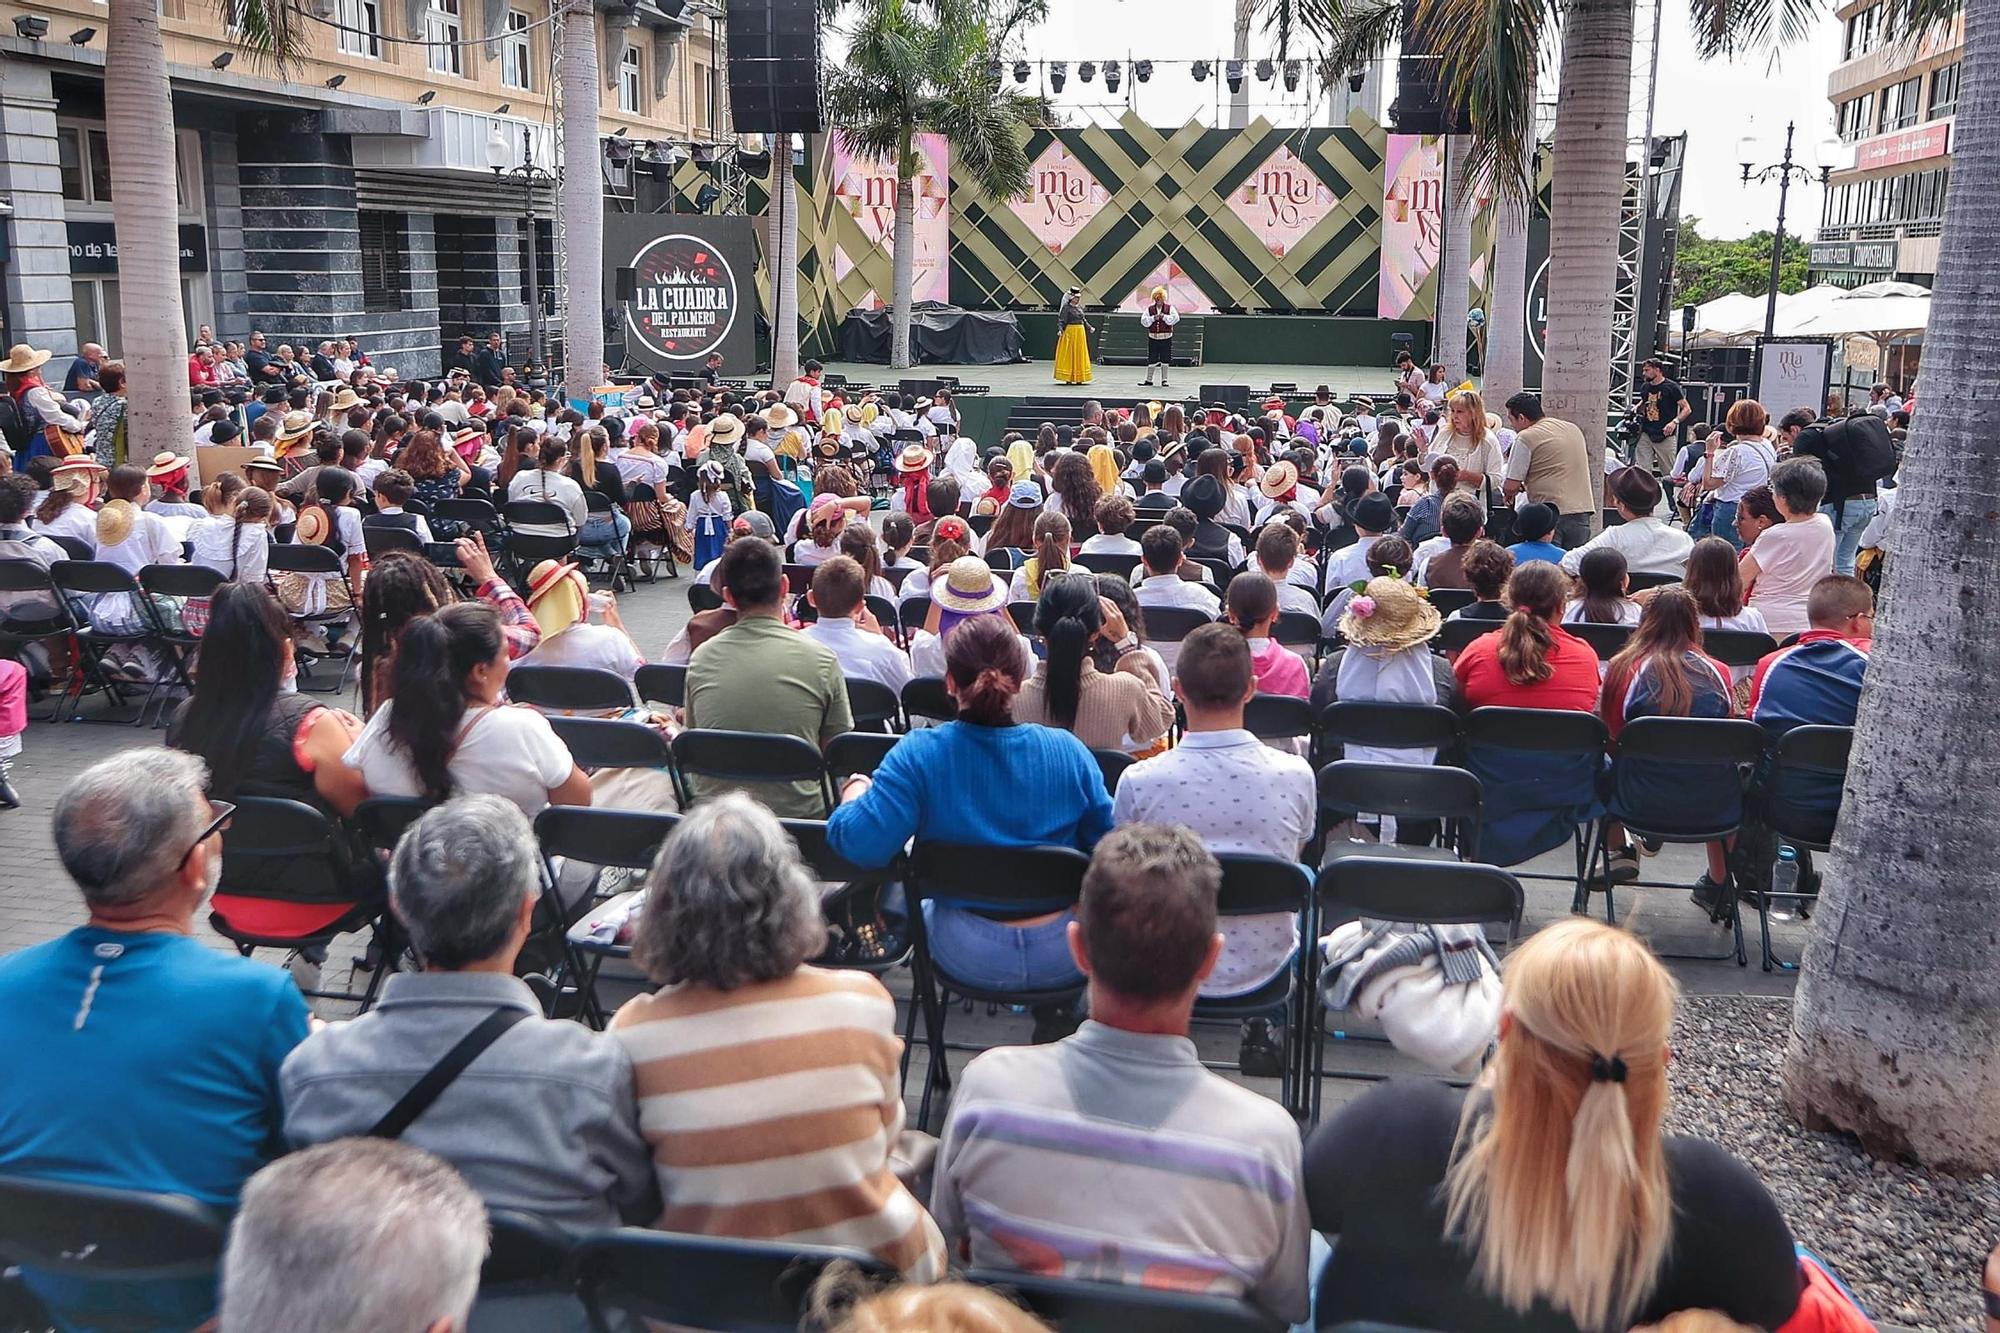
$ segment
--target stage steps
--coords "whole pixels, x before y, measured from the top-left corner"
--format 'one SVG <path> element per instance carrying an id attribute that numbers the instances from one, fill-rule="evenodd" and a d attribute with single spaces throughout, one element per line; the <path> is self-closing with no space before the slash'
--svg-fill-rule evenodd
<path id="1" fill-rule="evenodd" d="M 1147 356 L 1147 339 L 1139 318 L 1131 312 L 1118 311 L 1105 314 L 1095 350 L 1097 362 L 1109 366 L 1144 366 Z M 1201 316 L 1183 316 L 1175 328 L 1173 365 L 1190 367 L 1202 365 L 1204 322 Z"/>

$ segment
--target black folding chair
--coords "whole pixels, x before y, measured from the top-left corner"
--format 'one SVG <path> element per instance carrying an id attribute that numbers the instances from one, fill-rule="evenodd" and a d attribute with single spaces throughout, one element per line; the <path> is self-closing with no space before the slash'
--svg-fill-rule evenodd
<path id="1" fill-rule="evenodd" d="M 1449 655 L 1461 652 L 1476 640 L 1499 629 L 1502 622 L 1471 619 L 1445 620 L 1434 643 L 1438 650 Z"/>
<path id="2" fill-rule="evenodd" d="M 1214 622 L 1214 617 L 1198 609 L 1177 607 L 1143 607 L 1147 641 L 1153 644 L 1178 643 L 1197 628 Z"/>
<path id="3" fill-rule="evenodd" d="M 69 536 L 43 533 L 42 535 L 62 548 L 68 558 L 80 561 L 90 561 L 96 558 L 95 548 L 81 539 Z"/>
<path id="4" fill-rule="evenodd" d="M 677 708 L 685 706 L 687 666 L 682 665 L 649 664 L 639 667 L 634 684 L 635 691 L 643 702 L 654 702 Z"/>
<path id="5" fill-rule="evenodd" d="M 706 581 L 695 581 L 688 584 L 687 595 L 691 613 L 698 613 L 708 610 L 719 609 L 725 605 L 721 595 Z"/>
<path id="6" fill-rule="evenodd" d="M 414 531 L 401 527 L 363 521 L 362 528 L 365 548 L 371 559 L 377 559 L 391 551 L 402 551 L 424 556 L 427 551 L 423 542 Z"/>
<path id="7" fill-rule="evenodd" d="M 327 813 L 297 800 L 238 796 L 230 826 L 223 833 L 222 865 L 217 890 L 209 900 L 209 925 L 248 958 L 260 947 L 322 951 L 341 935 L 371 928 L 378 960 L 362 993 L 301 989 L 309 995 L 359 1004 L 363 1012 L 373 1005 L 397 949 L 392 942 L 396 934 L 379 869 L 354 856 L 347 836 Z"/>
<path id="8" fill-rule="evenodd" d="M 1013 548 L 999 548 L 986 551 L 983 557 L 989 568 L 998 573 L 1009 574 L 1027 559 L 1026 553 Z"/>
<path id="9" fill-rule="evenodd" d="M 1735 668 L 1753 668 L 1767 655 L 1777 651 L 1778 643 L 1774 637 L 1766 633 L 1755 631 L 1709 629 L 1702 631 L 1702 651 L 1724 665 Z"/>
<path id="10" fill-rule="evenodd" d="M 634 708 L 639 702 L 631 682 L 618 673 L 602 668 L 522 664 L 514 666 L 507 674 L 506 689 L 510 699 L 550 713 L 603 713 Z"/>
<path id="11" fill-rule="evenodd" d="M 879 626 L 888 631 L 899 647 L 905 642 L 901 634 L 898 605 L 889 599 L 873 593 L 864 596 L 864 604 Z"/>
<path id="12" fill-rule="evenodd" d="M 159 608 L 132 575 L 117 565 L 99 561 L 56 561 L 47 572 L 70 614 L 83 670 L 94 676 L 115 701 L 123 702 L 115 683 L 143 685 L 148 692 L 130 723 L 141 726 L 157 700 L 163 705 L 170 687 L 191 690 L 181 651 L 168 639 L 168 624 L 159 618 Z M 105 660 L 110 649 L 120 646 L 150 649 L 165 668 L 143 682 L 111 676 Z M 100 628 L 95 614 L 103 597 L 123 595 L 136 619 L 136 628 L 121 630 Z M 74 704 L 80 709 L 82 679 L 79 675 Z M 83 720 L 72 710 L 72 720 Z"/>
<path id="13" fill-rule="evenodd" d="M 1272 638 L 1283 646 L 1308 649 L 1310 655 L 1317 653 L 1321 635 L 1321 622 L 1318 616 L 1303 611 L 1280 611 L 1272 630 Z M 1148 616 L 1149 630 L 1151 625 L 1151 612 Z"/>
<path id="14" fill-rule="evenodd" d="M 1333 702 L 1320 712 L 1316 727 L 1318 746 L 1316 762 L 1340 758 L 1344 745 L 1397 749 L 1432 749 L 1438 760 L 1448 760 L 1455 756 L 1460 740 L 1459 715 L 1444 705 L 1358 700 Z"/>
<path id="15" fill-rule="evenodd" d="M 1524 909 L 1524 896 L 1518 877 L 1496 866 L 1444 861 L 1357 856 L 1342 858 L 1321 869 L 1315 882 L 1315 931 L 1328 922 L 1358 919 L 1417 924 L 1481 926 L 1497 919 L 1518 923 Z M 1309 1123 L 1320 1119 L 1329 1018 L 1320 991 L 1318 949 L 1311 949 L 1310 954 L 1310 1028 Z M 1378 1082 L 1388 1074 L 1344 1070 L 1334 1077 Z"/>
<path id="16" fill-rule="evenodd" d="M 1628 573 L 1627 580 L 1628 592 L 1633 593 L 1683 582 L 1684 575 L 1677 573 L 1655 572 L 1635 572 Z"/>
<path id="17" fill-rule="evenodd" d="M 952 975 L 931 956 L 922 908 L 930 900 L 955 908 L 992 910 L 1012 916 L 1070 909 L 1075 906 L 1090 859 L 1075 849 L 1060 847 L 991 847 L 918 840 L 914 846 L 907 884 L 914 941 L 913 986 L 924 1013 L 929 1056 L 925 1090 L 920 1104 L 918 1128 L 928 1127 L 933 1094 L 950 1088 L 945 1024 L 952 996 L 1000 1005 L 1071 1005 L 1083 994 L 1083 981 L 1047 989 L 1013 991 L 976 986 Z"/>
<path id="18" fill-rule="evenodd" d="M 1092 574 L 1115 575 L 1129 579 L 1133 570 L 1140 562 L 1140 557 L 1136 555 L 1106 553 L 1084 552 L 1073 557 L 1074 563 Z"/>
<path id="19" fill-rule="evenodd" d="M 943 722 L 955 720 L 957 716 L 957 706 L 948 693 L 942 677 L 919 676 L 906 683 L 901 693 L 901 700 L 906 716 L 911 719 L 920 717 Z"/>
<path id="20" fill-rule="evenodd" d="M 894 732 L 901 723 L 902 711 L 898 691 L 874 679 L 851 677 L 844 678 L 854 727 L 858 730 L 871 730 L 879 726 L 883 731 Z"/>
<path id="21" fill-rule="evenodd" d="M 590 904 L 606 894 L 601 885 L 604 871 L 614 867 L 643 873 L 650 869 L 662 843 L 680 819 L 678 814 L 593 807 L 550 805 L 537 815 L 533 826 L 543 855 L 545 880 L 560 898 L 562 870 L 573 864 L 591 867 L 571 896 L 578 908 L 575 916 L 553 902 L 544 924 L 546 947 L 563 974 L 551 979 L 551 993 L 542 998 L 551 1012 L 570 1003 L 586 1025 L 602 1029 L 606 1013 L 596 996 L 597 975 L 605 957 L 629 957 L 629 946 L 603 947 L 581 946 L 569 936 L 569 926 L 587 914 Z M 638 726 L 638 724 L 598 723 L 603 726 Z"/>
<path id="22" fill-rule="evenodd" d="M 669 744 L 657 729 L 644 723 L 622 719 L 556 716 L 549 719 L 552 730 L 566 745 L 576 763 L 586 770 L 629 768 L 657 769 L 671 773 L 673 761 Z"/>
<path id="23" fill-rule="evenodd" d="M 1835 830 L 1853 737 L 1853 727 L 1802 724 L 1784 733 L 1773 748 L 1769 771 L 1761 787 L 1760 817 L 1778 840 L 1800 850 L 1829 851 Z M 1771 899 L 1777 896 L 1769 888 L 1772 865 L 1759 865 L 1755 886 L 1761 933 L 1763 970 L 1796 970 L 1797 964 L 1778 960 L 1771 948 L 1769 921 Z M 1801 902 L 1817 900 L 1817 891 L 1783 895 Z"/>
<path id="24" fill-rule="evenodd" d="M 1471 589 L 1448 588 L 1428 589 L 1428 599 L 1441 616 L 1448 616 L 1473 604 L 1476 600 L 1476 595 Z"/>
<path id="25" fill-rule="evenodd" d="M 661 1232 L 629 1228 L 588 1236 L 577 1246 L 576 1267 L 582 1296 L 595 1331 L 627 1326 L 612 1316 L 627 1316 L 635 1327 L 642 1320 L 733 1333 L 795 1333 L 808 1312 L 810 1290 L 831 1264 L 844 1261 L 881 1280 L 895 1277 L 870 1255 L 858 1251 Z"/>
<path id="26" fill-rule="evenodd" d="M 187 1196 L 36 1179 L 14 1174 L 0 1174 L 0 1260 L 71 1279 L 120 1284 L 207 1278 L 215 1274 L 225 1243 L 228 1218 L 222 1211 Z M 100 1329 L 133 1331 L 158 1327 L 158 1318 L 135 1314 L 126 1322 L 91 1322 Z M 48 1327 L 40 1321 L 25 1327 Z"/>
<path id="27" fill-rule="evenodd" d="M 1008 1271 L 975 1269 L 966 1274 L 967 1280 L 1016 1298 L 1038 1317 L 1066 1333 L 1280 1333 L 1287 1325 L 1241 1301 L 1103 1282 L 1036 1276 Z"/>
<path id="28" fill-rule="evenodd" d="M 432 528 L 438 537 L 467 535 L 467 530 L 480 532 L 484 536 L 491 551 L 497 557 L 503 555 L 505 548 L 505 528 L 498 511 L 490 500 L 476 497 L 457 497 L 437 500 L 432 507 Z"/>
<path id="29" fill-rule="evenodd" d="M 1319 769 L 1316 781 L 1322 840 L 1334 822 L 1363 814 L 1393 817 L 1400 821 L 1435 821 L 1439 827 L 1436 846 L 1396 843 L 1341 843 L 1324 846 L 1321 863 L 1353 856 L 1476 861 L 1483 806 L 1483 793 L 1479 778 L 1464 769 L 1440 765 L 1412 765 L 1340 759 Z"/>
<path id="30" fill-rule="evenodd" d="M 802 597 L 809 591 L 816 566 L 799 563 L 786 563 L 783 567 L 783 573 L 786 581 L 788 596 Z"/>
<path id="31" fill-rule="evenodd" d="M 1258 693 L 1249 700 L 1244 709 L 1244 727 L 1261 740 L 1268 741 L 1312 736 L 1314 729 L 1314 721 L 1311 706 L 1307 699 L 1286 695 Z"/>
<path id="32" fill-rule="evenodd" d="M 844 779 L 857 774 L 872 775 L 901 738 L 894 735 L 857 732 L 847 732 L 836 736 L 828 742 L 825 752 L 825 765 L 837 788 Z"/>
<path id="33" fill-rule="evenodd" d="M 606 556 L 592 552 L 581 552 L 584 558 L 593 562 L 602 562 L 614 592 L 634 588 L 628 569 L 628 557 L 624 546 L 614 547 L 612 555 Z M 584 492 L 588 517 L 612 517 L 616 511 L 612 501 L 600 491 L 586 488 Z"/>
<path id="34" fill-rule="evenodd" d="M 571 556 L 577 545 L 577 533 L 568 511 L 563 506 L 546 501 L 521 499 L 508 501 L 502 511 L 508 527 L 506 550 L 518 576 L 524 579 L 534 565 L 547 559 L 564 560 Z M 555 533 L 531 533 L 520 531 L 525 526 L 557 529 Z"/>
<path id="35" fill-rule="evenodd" d="M 404 833 L 432 806 L 420 798 L 396 797 L 371 797 L 361 803 L 346 822 L 358 851 L 385 863 L 393 854 Z"/>
<path id="36" fill-rule="evenodd" d="M 1134 757 L 1122 751 L 1095 747 L 1091 752 L 1099 767 L 1104 781 L 1107 793 L 1115 797 L 1117 789 L 1123 775 L 1135 762 Z"/>
<path id="37" fill-rule="evenodd" d="M 338 580 L 347 592 L 348 607 L 309 613 L 291 613 L 292 620 L 311 626 L 323 627 L 349 623 L 360 604 L 348 576 L 344 557 L 327 546 L 293 543 L 275 543 L 268 549 L 267 566 L 270 575 L 286 572 L 314 575 Z M 343 687 L 348 669 L 357 662 L 361 635 L 349 634 L 345 652 L 336 655 L 340 668 L 331 686 L 300 686 L 316 693 L 338 693 Z"/>
<path id="38" fill-rule="evenodd" d="M 1608 662 L 1620 652 L 1630 640 L 1633 627 L 1621 624 L 1607 624 L 1575 622 L 1563 624 L 1561 628 L 1589 645 L 1601 661 Z"/>
<path id="39" fill-rule="evenodd" d="M 54 585 L 45 566 L 34 560 L 0 560 L 0 611 L 0 652 L 18 659 L 29 645 L 56 643 L 69 638 L 74 629 L 68 606 Z M 92 682 L 105 689 L 105 681 L 88 677 L 80 653 L 72 659 L 67 677 L 49 683 L 61 686 L 50 720 L 60 720 L 73 687 L 78 694 Z M 114 692 L 112 697 L 122 702 L 122 693 Z M 22 614 L 31 611 L 46 612 L 39 615 Z"/>
<path id="40" fill-rule="evenodd" d="M 1594 713 L 1489 706 L 1472 710 L 1462 719 L 1463 765 L 1479 778 L 1487 795 L 1486 821 L 1533 810 L 1577 814 L 1572 840 L 1576 873 L 1571 878 L 1518 870 L 1518 878 L 1569 879 L 1575 891 L 1581 894 L 1588 866 L 1589 834 L 1601 809 L 1599 789 L 1608 737 L 1604 722 Z M 1515 770 L 1508 766 L 1519 765 L 1533 775 Z"/>
<path id="41" fill-rule="evenodd" d="M 478 1300 L 482 1302 L 575 1292 L 575 1236 L 543 1216 L 514 1209 L 488 1207 L 489 1250 L 481 1271 Z M 481 1321 L 476 1314 L 471 1322 L 476 1327 Z"/>
<path id="42" fill-rule="evenodd" d="M 683 731 L 674 738 L 671 746 L 684 809 L 696 801 L 692 779 L 698 777 L 724 783 L 733 789 L 758 784 L 816 782 L 820 788 L 824 811 L 830 813 L 835 803 L 822 752 L 810 742 L 792 735 L 698 728 Z"/>
<path id="43" fill-rule="evenodd" d="M 1233 1022 L 1259 1017 L 1277 1018 L 1282 1024 L 1285 1044 L 1281 1067 L 1279 1103 L 1296 1115 L 1302 1108 L 1297 1079 L 1304 1021 L 1303 1004 L 1311 939 L 1312 880 L 1304 867 L 1295 861 L 1257 854 L 1225 854 L 1217 857 L 1223 876 L 1217 902 L 1218 927 L 1226 936 L 1230 918 L 1283 914 L 1291 915 L 1297 924 L 1301 945 L 1285 968 L 1253 992 L 1226 998 L 1197 998 L 1193 1011 L 1194 1020 Z M 1209 1062 L 1212 1068 L 1237 1069 L 1236 1063 Z"/>
<path id="44" fill-rule="evenodd" d="M 1608 824 L 1615 820 L 1633 837 L 1672 843 L 1708 843 L 1733 837 L 1744 822 L 1744 793 L 1748 777 L 1764 752 L 1768 734 L 1755 722 L 1730 718 L 1640 717 L 1622 730 L 1607 782 L 1607 809 L 1596 825 L 1587 862 L 1587 874 L 1573 901 L 1573 911 L 1588 911 L 1588 894 L 1597 888 L 1591 879 L 1606 862 Z M 1735 961 L 1747 966 L 1744 935 L 1733 885 L 1722 888 L 1720 907 L 1733 931 Z M 1616 924 L 1615 887 L 1606 877 L 1603 888 L 1606 920 Z M 1637 880 L 1623 887 L 1685 889 L 1685 884 Z M 1732 955 L 1685 955 L 1691 958 L 1720 962 Z M 1709 814 L 1702 813 L 1708 797 L 1722 797 Z"/>
<path id="45" fill-rule="evenodd" d="M 933 600 L 928 596 L 917 596 L 900 600 L 898 607 L 898 616 L 905 644 L 913 641 L 915 634 L 926 626 Z"/>
<path id="46" fill-rule="evenodd" d="M 1010 601 L 1006 607 L 1008 615 L 1020 633 L 1031 636 L 1035 634 L 1035 618 L 1038 602 L 1025 601 Z"/>

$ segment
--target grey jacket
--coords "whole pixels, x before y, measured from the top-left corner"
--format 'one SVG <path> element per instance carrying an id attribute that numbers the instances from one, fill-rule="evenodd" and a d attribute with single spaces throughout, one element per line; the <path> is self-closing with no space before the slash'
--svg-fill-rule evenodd
<path id="1" fill-rule="evenodd" d="M 618 1043 L 577 1023 L 544 1019 L 532 992 L 520 979 L 493 973 L 439 973 L 391 975 L 375 1010 L 316 1032 L 290 1054 L 280 1072 L 286 1138 L 294 1148 L 367 1132 L 461 1037 L 496 1008 L 516 1005 L 537 1016 L 508 1029 L 478 1057 L 401 1136 L 403 1141 L 436 1154 L 456 1167 L 489 1206 L 528 1211 L 576 1230 L 654 1221 L 660 1206 L 649 1150 L 639 1133 L 631 1062 Z"/>

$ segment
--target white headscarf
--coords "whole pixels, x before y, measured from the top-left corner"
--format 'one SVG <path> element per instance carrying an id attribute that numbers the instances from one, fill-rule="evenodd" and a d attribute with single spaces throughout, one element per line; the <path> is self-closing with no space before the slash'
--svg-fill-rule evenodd
<path id="1" fill-rule="evenodd" d="M 944 470 L 956 478 L 959 484 L 961 495 L 969 497 L 984 493 L 991 484 L 979 464 L 977 443 L 960 435 L 946 452 Z"/>

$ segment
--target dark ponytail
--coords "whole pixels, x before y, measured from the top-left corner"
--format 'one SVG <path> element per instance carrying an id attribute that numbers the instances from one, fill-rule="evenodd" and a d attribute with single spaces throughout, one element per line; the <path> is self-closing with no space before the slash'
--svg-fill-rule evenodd
<path id="1" fill-rule="evenodd" d="M 1558 567 L 1545 561 L 1533 561 L 1517 567 L 1505 586 L 1504 597 L 1512 611 L 1500 630 L 1497 658 L 1509 682 L 1518 686 L 1540 684 L 1554 675 L 1546 656 L 1553 645 L 1552 625 L 1561 614 L 1567 588 L 1565 579 Z"/>
<path id="2" fill-rule="evenodd" d="M 1080 700 L 1082 666 L 1091 642 L 1102 626 L 1103 619 L 1094 577 L 1076 573 L 1044 582 L 1035 615 L 1035 630 L 1047 643 L 1045 698 L 1048 721 L 1063 729 L 1073 729 Z"/>
<path id="3" fill-rule="evenodd" d="M 434 802 L 449 799 L 454 789 L 449 767 L 455 752 L 466 707 L 465 680 L 474 667 L 496 659 L 504 642 L 497 613 L 485 603 L 458 603 L 412 621 L 403 631 L 393 666 L 391 712 L 387 729 L 390 741 L 406 755 L 416 775 L 422 798 Z"/>
<path id="4" fill-rule="evenodd" d="M 945 640 L 946 671 L 954 689 L 960 720 L 987 726 L 1011 725 L 1013 701 L 1020 690 L 1028 668 L 1018 637 L 1009 620 L 993 615 L 978 615 L 960 622 Z"/>

